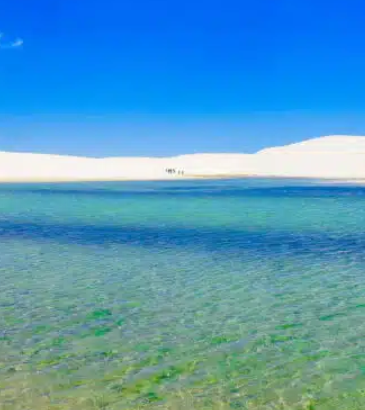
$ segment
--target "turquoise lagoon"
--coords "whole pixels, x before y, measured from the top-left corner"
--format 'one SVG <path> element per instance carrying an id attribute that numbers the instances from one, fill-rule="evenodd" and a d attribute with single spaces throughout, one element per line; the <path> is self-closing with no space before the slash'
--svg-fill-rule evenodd
<path id="1" fill-rule="evenodd" d="M 332 186 L 307 181 L 253 180 L 199 181 L 5 185 L 0 186 L 0 404 L 1 410 L 132 409 L 265 409 L 341 410 L 365 408 L 365 188 Z"/>

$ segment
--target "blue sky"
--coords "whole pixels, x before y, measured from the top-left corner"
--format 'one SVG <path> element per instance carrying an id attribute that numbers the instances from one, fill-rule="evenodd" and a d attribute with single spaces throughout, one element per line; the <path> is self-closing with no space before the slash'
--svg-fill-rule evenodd
<path id="1" fill-rule="evenodd" d="M 335 133 L 365 134 L 365 29 L 363 23 L 365 5 L 360 1 L 282 1 L 236 1 L 106 0 L 102 1 L 68 0 L 22 0 L 15 2 L 4 0 L 0 6 L 0 45 L 22 37 L 24 44 L 20 47 L 0 48 L 0 150 L 48 152 L 87 155 L 168 155 L 193 152 L 252 152 L 265 146 L 288 143 L 306 138 Z"/>

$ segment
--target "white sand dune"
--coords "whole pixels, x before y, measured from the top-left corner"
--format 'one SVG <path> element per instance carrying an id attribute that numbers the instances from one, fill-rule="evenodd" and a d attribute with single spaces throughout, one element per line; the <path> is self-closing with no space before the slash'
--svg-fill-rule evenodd
<path id="1" fill-rule="evenodd" d="M 0 182 L 60 181 L 138 180 L 154 180 L 165 179 L 251 176 L 266 177 L 284 177 L 321 178 L 341 180 L 365 180 L 365 137 L 359 136 L 327 136 L 280 147 L 267 148 L 254 154 L 201 154 L 185 155 L 167 158 L 119 157 L 104 158 L 103 159 L 40 154 L 0 152 Z M 170 174 L 165 171 L 170 168 L 180 171 L 185 171 L 183 175 L 177 172 Z"/>

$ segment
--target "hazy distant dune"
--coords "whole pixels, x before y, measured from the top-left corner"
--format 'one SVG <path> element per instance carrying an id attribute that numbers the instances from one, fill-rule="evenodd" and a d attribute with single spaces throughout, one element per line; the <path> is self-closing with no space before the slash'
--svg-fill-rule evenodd
<path id="1" fill-rule="evenodd" d="M 298 152 L 302 153 L 307 152 L 336 152 L 340 153 L 349 152 L 365 153 L 365 136 L 339 136 L 335 135 L 333 136 L 328 136 L 306 140 L 298 143 L 291 144 L 283 146 L 267 148 L 260 151 L 257 153 L 286 152 Z"/>

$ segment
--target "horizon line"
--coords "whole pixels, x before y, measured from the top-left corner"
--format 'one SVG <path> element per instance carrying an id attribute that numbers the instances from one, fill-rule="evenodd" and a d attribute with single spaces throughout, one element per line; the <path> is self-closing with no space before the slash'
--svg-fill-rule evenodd
<path id="1" fill-rule="evenodd" d="M 365 135 L 337 134 L 330 134 L 332 135 L 327 135 L 305 139 L 300 141 L 294 142 L 288 144 L 268 146 L 261 149 L 252 153 L 240 152 L 205 152 L 185 153 L 169 156 L 146 156 L 132 155 L 126 156 L 122 155 L 101 157 L 88 156 L 67 154 L 62 154 L 41 152 L 19 151 L 4 151 L 0 150 L 0 154 L 8 154 L 31 155 L 40 155 L 62 157 L 67 157 L 87 159 L 91 159 L 100 160 L 105 159 L 128 158 L 137 158 L 160 159 L 164 159 L 181 157 L 185 156 L 206 155 L 246 155 L 250 156 L 255 155 L 263 151 L 272 149 L 273 148 L 289 147 L 290 146 L 300 144 L 311 141 L 317 140 L 321 140 L 329 138 L 363 138 L 365 142 Z"/>

